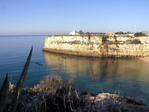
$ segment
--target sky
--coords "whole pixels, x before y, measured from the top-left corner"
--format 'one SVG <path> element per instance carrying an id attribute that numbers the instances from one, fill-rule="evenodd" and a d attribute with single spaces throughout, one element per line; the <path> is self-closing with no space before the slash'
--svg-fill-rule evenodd
<path id="1" fill-rule="evenodd" d="M 90 32 L 105 32 L 128 31 L 132 31 L 130 32 L 139 31 L 149 31 L 149 0 L 0 0 L 0 35 L 15 34 L 38 34 L 61 33 L 67 33 L 73 30 L 78 30 L 76 31 L 82 30 L 85 32 L 89 31 Z"/>

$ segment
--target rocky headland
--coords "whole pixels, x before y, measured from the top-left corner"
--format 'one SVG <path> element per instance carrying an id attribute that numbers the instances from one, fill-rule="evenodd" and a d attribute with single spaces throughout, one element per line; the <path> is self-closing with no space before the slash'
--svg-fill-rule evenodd
<path id="1" fill-rule="evenodd" d="M 120 36 L 114 36 L 110 37 L 105 35 L 104 36 L 100 35 L 83 36 L 79 35 L 58 35 L 54 36 L 47 36 L 49 37 L 45 38 L 45 41 L 43 49 L 44 51 L 48 51 L 57 53 L 61 53 L 66 54 L 79 56 L 98 57 L 123 57 L 148 57 L 149 55 L 149 38 L 148 36 L 138 37 L 134 37 L 128 36 L 124 37 Z"/>

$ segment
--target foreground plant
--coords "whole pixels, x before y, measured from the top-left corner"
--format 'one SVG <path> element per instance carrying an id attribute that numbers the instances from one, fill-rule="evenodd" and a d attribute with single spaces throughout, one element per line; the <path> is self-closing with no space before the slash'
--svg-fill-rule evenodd
<path id="1" fill-rule="evenodd" d="M 26 78 L 26 76 L 29 66 L 32 54 L 33 48 L 34 47 L 32 47 L 29 54 L 24 67 L 22 71 L 22 73 L 18 81 L 14 94 L 11 104 L 11 107 L 10 112 L 15 112 L 19 97 L 20 97 L 20 94 L 22 90 L 25 78 Z"/>
<path id="2" fill-rule="evenodd" d="M 8 95 L 9 87 L 8 77 L 8 73 L 7 72 L 6 77 L 2 85 L 0 92 L 0 112 L 2 112 L 5 107 Z"/>
<path id="3" fill-rule="evenodd" d="M 34 86 L 34 88 L 26 89 L 24 89 L 19 101 L 18 107 L 17 108 L 17 112 L 81 112 L 81 111 L 84 107 L 85 99 L 83 99 L 83 97 L 75 86 L 71 85 L 64 84 L 64 83 L 60 76 L 46 76 L 38 85 L 39 90 L 38 88 L 37 90 L 37 86 Z M 53 85 L 54 82 L 54 87 Z M 56 83 L 57 82 L 59 83 Z"/>
<path id="4" fill-rule="evenodd" d="M 18 100 L 20 96 L 21 92 L 23 88 L 23 84 L 26 77 L 26 76 L 29 66 L 32 54 L 33 48 L 34 47 L 32 47 L 28 56 L 25 64 L 20 77 L 18 81 L 17 85 L 14 91 L 14 93 L 12 97 L 12 100 L 8 109 L 7 107 L 5 111 L 14 112 L 16 111 L 17 103 L 18 105 Z M 8 77 L 7 75 L 9 74 L 7 74 L 3 84 L 0 91 L 0 112 L 3 112 L 4 109 L 6 104 L 6 99 L 7 101 L 9 86 Z"/>

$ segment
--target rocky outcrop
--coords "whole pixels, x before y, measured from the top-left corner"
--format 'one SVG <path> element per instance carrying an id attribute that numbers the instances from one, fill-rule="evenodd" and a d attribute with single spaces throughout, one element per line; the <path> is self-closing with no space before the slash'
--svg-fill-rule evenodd
<path id="1" fill-rule="evenodd" d="M 89 110 L 91 108 L 92 111 L 90 112 L 148 112 L 149 110 L 149 108 L 147 106 L 143 105 L 144 104 L 140 101 L 137 101 L 134 99 L 130 97 L 125 97 L 127 98 L 114 94 L 104 93 L 100 93 L 94 96 L 92 95 L 86 95 L 85 99 L 86 98 L 87 99 L 85 104 L 86 110 Z M 92 104 L 91 102 L 92 100 Z"/>
<path id="2" fill-rule="evenodd" d="M 52 52 L 68 54 L 73 55 L 82 56 L 101 57 L 144 57 L 149 56 L 149 37 L 138 37 L 134 38 L 130 37 L 115 37 L 97 36 L 84 36 L 76 35 L 78 36 L 68 35 L 61 35 L 57 36 L 48 36 L 45 40 L 44 46 L 43 49 L 44 51 L 48 51 Z"/>
<path id="3" fill-rule="evenodd" d="M 144 105 L 145 104 L 141 101 L 137 100 L 130 97 L 126 97 L 120 96 L 116 94 L 104 93 L 95 94 L 84 91 L 85 92 L 81 92 L 76 88 L 75 83 L 72 79 L 68 81 L 70 82 L 66 83 L 62 80 L 60 76 L 54 76 L 52 77 L 47 75 L 44 79 L 40 81 L 40 83 L 36 85 L 32 88 L 23 88 L 20 98 L 19 98 L 17 107 L 16 112 L 149 112 L 149 107 Z M 10 105 L 10 103 L 12 99 L 12 95 L 14 94 L 15 86 L 10 84 L 9 89 L 10 93 L 6 105 L 4 112 L 11 112 L 9 111 Z"/>

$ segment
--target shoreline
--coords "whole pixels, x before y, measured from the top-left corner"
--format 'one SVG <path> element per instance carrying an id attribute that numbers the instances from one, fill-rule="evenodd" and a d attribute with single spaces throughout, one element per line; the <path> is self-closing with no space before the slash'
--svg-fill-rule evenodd
<path id="1" fill-rule="evenodd" d="M 141 56 L 131 55 L 124 55 L 120 54 L 118 55 L 106 54 L 102 55 L 96 52 L 82 52 L 78 51 L 66 50 L 54 49 L 43 47 L 42 51 L 43 50 L 45 52 L 49 52 L 57 54 L 61 54 L 73 56 L 82 57 L 98 58 L 109 58 L 124 59 L 139 59 L 140 57 Z"/>

